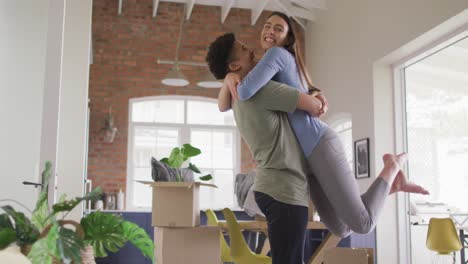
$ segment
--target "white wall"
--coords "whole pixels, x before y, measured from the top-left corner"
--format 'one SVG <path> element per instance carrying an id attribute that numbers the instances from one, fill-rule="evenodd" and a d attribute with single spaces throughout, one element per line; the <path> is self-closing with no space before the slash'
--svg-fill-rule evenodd
<path id="1" fill-rule="evenodd" d="M 0 135 L 0 183 L 0 199 L 11 198 L 23 203 L 32 209 L 35 203 L 37 192 L 34 187 L 21 185 L 22 180 L 38 182 L 40 170 L 39 158 L 43 101 L 47 30 L 48 0 L 0 0 L 0 118 L 1 122 Z"/>
<path id="2" fill-rule="evenodd" d="M 428 31 L 468 8 L 468 0 L 397 0 L 391 1 L 359 0 L 353 1 L 327 0 L 328 9 L 317 13 L 317 21 L 308 27 L 306 40 L 307 62 L 315 82 L 325 93 L 330 103 L 328 115 L 332 117 L 335 113 L 348 112 L 352 115 L 353 125 L 353 140 L 370 136 L 371 148 L 371 163 L 372 179 L 358 181 L 361 191 L 365 191 L 382 167 L 381 156 L 386 152 L 395 152 L 395 131 L 393 111 L 392 71 L 389 66 L 398 59 L 382 61 L 381 59 Z M 398 264 L 398 245 L 397 208 L 395 196 L 390 196 L 377 227 L 378 264 Z M 403 59 L 403 51 L 398 57 Z M 376 68 L 377 60 L 381 64 Z"/>

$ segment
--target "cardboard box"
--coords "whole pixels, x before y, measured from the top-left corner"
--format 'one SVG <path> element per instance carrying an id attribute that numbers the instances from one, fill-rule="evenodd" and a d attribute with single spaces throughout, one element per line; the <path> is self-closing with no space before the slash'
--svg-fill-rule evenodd
<path id="1" fill-rule="evenodd" d="M 154 182 L 138 181 L 138 182 L 149 185 L 153 188 L 152 203 L 152 226 L 163 227 L 195 227 L 200 225 L 199 192 L 200 186 L 214 187 L 217 188 L 216 185 L 198 182 Z"/>
<path id="2" fill-rule="evenodd" d="M 327 250 L 324 255 L 324 264 L 344 264 L 342 263 L 351 264 L 374 264 L 373 255 L 373 248 L 345 248 L 337 247 L 333 248 Z"/>
<path id="3" fill-rule="evenodd" d="M 156 264 L 217 264 L 221 263 L 220 235 L 220 229 L 217 227 L 212 227 L 200 226 L 202 227 L 182 228 L 174 228 L 154 227 L 155 255 Z"/>

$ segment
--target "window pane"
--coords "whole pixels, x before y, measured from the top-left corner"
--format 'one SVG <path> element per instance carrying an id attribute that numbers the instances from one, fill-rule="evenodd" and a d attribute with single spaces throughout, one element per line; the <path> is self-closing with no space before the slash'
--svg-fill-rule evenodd
<path id="1" fill-rule="evenodd" d="M 214 172 L 210 172 L 213 176 L 212 183 L 216 184 L 218 188 L 200 188 L 200 205 L 201 209 L 221 209 L 227 207 L 234 208 L 232 207 L 237 206 L 237 202 L 235 202 L 234 195 L 234 183 L 233 176 L 234 174 L 232 170 L 215 170 Z"/>
<path id="2" fill-rule="evenodd" d="M 233 169 L 233 154 L 235 154 L 234 145 L 234 137 L 233 132 L 216 132 L 214 131 L 212 135 L 213 141 L 212 140 L 213 158 L 213 168 L 226 168 Z"/>
<path id="3" fill-rule="evenodd" d="M 136 102 L 132 104 L 132 122 L 148 122 L 171 123 L 184 123 L 184 100 L 176 100 L 166 99 L 164 100 L 154 100 L 148 101 Z"/>
<path id="4" fill-rule="evenodd" d="M 234 165 L 233 163 L 234 151 L 234 131 L 222 131 L 213 129 L 211 130 L 191 129 L 191 141 L 194 146 L 201 148 L 202 152 L 200 155 L 192 158 L 192 162 L 200 167 L 217 168 L 232 169 Z"/>
<path id="5" fill-rule="evenodd" d="M 140 127 L 135 127 L 135 135 L 133 156 L 134 166 L 137 167 L 150 167 L 150 162 L 152 156 L 159 160 L 163 157 L 169 156 L 170 152 L 174 147 L 178 145 L 178 130 L 175 128 L 166 128 L 144 127 L 138 126 Z"/>
<path id="6" fill-rule="evenodd" d="M 216 102 L 192 101 L 187 102 L 188 111 L 187 122 L 190 124 L 218 125 L 235 125 L 235 123 L 232 111 L 222 112 L 219 111 L 218 106 Z"/>
<path id="7" fill-rule="evenodd" d="M 233 175 L 238 166 L 237 161 L 237 133 L 235 129 L 235 123 L 232 111 L 227 113 L 220 113 L 216 102 L 197 101 L 189 98 L 179 100 L 173 99 L 161 99 L 150 101 L 135 102 L 131 105 L 132 111 L 131 122 L 166 123 L 157 126 L 148 124 L 142 125 L 130 124 L 133 134 L 131 154 L 128 158 L 132 161 L 131 176 L 132 180 L 151 180 L 151 170 L 150 161 L 152 156 L 158 159 L 169 156 L 171 150 L 175 147 L 180 145 L 181 139 L 188 140 L 190 144 L 201 149 L 202 154 L 189 160 L 203 172 L 194 176 L 196 181 L 201 175 L 212 174 L 214 178 L 211 182 L 217 184 L 219 188 L 200 188 L 200 208 L 219 208 L 238 206 L 234 196 L 234 190 Z M 131 192 L 131 207 L 151 207 L 151 188 L 138 183 L 132 183 Z M 231 126 L 234 128 L 225 127 L 217 129 L 212 126 Z M 171 127 L 170 123 L 184 124 Z M 183 109 L 186 102 L 188 109 Z"/>
<path id="8" fill-rule="evenodd" d="M 424 59 L 406 68 L 405 71 L 408 150 L 409 154 L 409 177 L 429 190 L 431 194 L 427 197 L 416 195 L 410 196 L 413 202 L 420 200 L 426 200 L 442 202 L 462 210 L 468 210 L 468 204 L 460 195 L 466 192 L 468 181 L 466 174 L 468 170 L 468 104 L 468 64 L 463 45 L 468 47 L 468 38 L 459 42 Z"/>
<path id="9" fill-rule="evenodd" d="M 202 153 L 195 157 L 191 158 L 192 162 L 199 167 L 212 168 L 212 163 L 213 165 L 212 158 L 213 154 L 212 145 L 213 140 L 212 138 L 212 134 L 210 130 L 192 130 L 190 138 L 191 138 L 191 144 L 195 147 L 200 148 Z"/>
<path id="10" fill-rule="evenodd" d="M 132 171 L 134 171 L 134 175 L 133 179 L 136 180 L 146 181 L 150 181 L 152 180 L 151 175 L 151 167 L 148 167 L 144 168 L 136 168 Z"/>
<path id="11" fill-rule="evenodd" d="M 133 205 L 137 207 L 144 207 L 151 208 L 152 204 L 152 188 L 149 186 L 136 182 L 134 183 L 133 184 Z"/>

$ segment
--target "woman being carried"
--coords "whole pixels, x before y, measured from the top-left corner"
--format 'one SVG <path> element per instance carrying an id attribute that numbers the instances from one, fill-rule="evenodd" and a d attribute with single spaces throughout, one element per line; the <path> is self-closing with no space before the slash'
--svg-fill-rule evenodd
<path id="1" fill-rule="evenodd" d="M 341 237 L 346 237 L 353 231 L 357 233 L 368 233 L 374 228 L 387 196 L 392 193 L 400 191 L 423 194 L 428 194 L 427 190 L 420 186 L 409 182 L 401 169 L 407 158 L 407 154 L 403 153 L 398 155 L 385 154 L 383 158 L 384 168 L 365 194 L 360 195 L 353 171 L 348 164 L 343 146 L 337 134 L 318 118 L 326 112 L 328 104 L 325 98 L 318 89 L 314 88 L 303 63 L 290 18 L 280 12 L 273 12 L 265 22 L 261 35 L 261 45 L 266 52 L 263 57 L 251 71 L 241 81 L 239 75 L 231 72 L 226 77 L 218 99 L 219 107 L 222 112 L 231 108 L 232 97 L 242 100 L 247 100 L 256 94 L 268 81 L 272 80 L 283 83 L 301 90 L 316 94 L 322 105 L 321 110 L 316 113 L 310 113 L 300 110 L 288 114 L 288 118 L 310 167 L 312 173 L 309 177 L 310 196 L 323 222 L 332 233 Z M 255 192 L 256 200 L 264 194 Z M 261 210 L 267 215 L 261 205 L 259 204 Z M 307 85 L 313 89 L 306 89 Z"/>

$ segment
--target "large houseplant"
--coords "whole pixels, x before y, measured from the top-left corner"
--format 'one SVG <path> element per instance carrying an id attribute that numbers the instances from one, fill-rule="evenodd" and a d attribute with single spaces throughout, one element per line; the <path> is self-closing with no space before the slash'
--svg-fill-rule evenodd
<path id="1" fill-rule="evenodd" d="M 103 191 L 98 187 L 83 197 L 68 200 L 63 196 L 58 203 L 49 208 L 47 198 L 48 182 L 50 175 L 51 164 L 48 162 L 42 176 L 43 188 L 41 192 L 35 209 L 32 213 L 31 219 L 27 218 L 23 213 L 15 211 L 12 206 L 2 206 L 4 213 L 0 215 L 0 249 L 4 248 L 13 243 L 17 244 L 22 247 L 22 252 L 28 256 L 34 264 L 38 263 L 42 264 L 62 262 L 67 263 L 82 263 L 83 257 L 91 251 L 91 263 L 95 262 L 93 256 L 102 257 L 106 256 L 108 251 L 116 253 L 127 241 L 133 244 L 141 251 L 143 255 L 153 260 L 154 244 L 145 231 L 135 224 L 124 220 L 116 215 L 99 212 L 92 212 L 81 219 L 80 223 L 64 220 L 67 214 L 83 201 L 95 201 Z M 75 228 L 68 228 L 71 224 Z"/>

